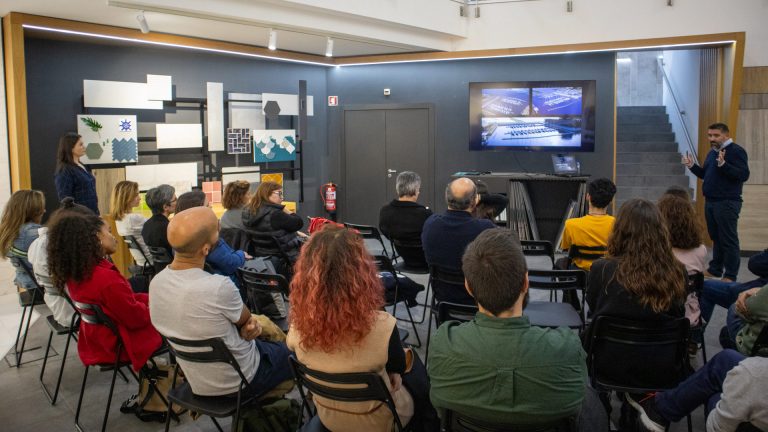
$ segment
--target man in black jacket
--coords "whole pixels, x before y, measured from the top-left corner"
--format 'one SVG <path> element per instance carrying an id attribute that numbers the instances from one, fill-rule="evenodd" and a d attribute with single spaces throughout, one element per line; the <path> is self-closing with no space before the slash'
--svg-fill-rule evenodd
<path id="1" fill-rule="evenodd" d="M 397 198 L 381 208 L 379 219 L 379 229 L 386 237 L 394 241 L 398 241 L 415 246 L 407 248 L 397 248 L 397 252 L 401 255 L 407 266 L 415 268 L 427 267 L 422 248 L 416 246 L 421 244 L 421 234 L 424 223 L 432 214 L 431 210 L 417 202 L 420 194 L 421 178 L 416 172 L 404 171 L 397 176 L 396 183 Z"/>
<path id="2" fill-rule="evenodd" d="M 736 281 L 740 263 L 737 223 L 742 205 L 742 185 L 749 177 L 748 157 L 745 150 L 730 139 L 728 126 L 722 123 L 716 123 L 709 126 L 707 134 L 713 149 L 707 155 L 703 166 L 699 166 L 689 154 L 683 156 L 682 161 L 692 173 L 703 180 L 703 194 L 706 200 L 705 211 L 708 232 L 713 242 L 713 257 L 705 274 L 709 277 L 721 278 L 727 282 Z"/>

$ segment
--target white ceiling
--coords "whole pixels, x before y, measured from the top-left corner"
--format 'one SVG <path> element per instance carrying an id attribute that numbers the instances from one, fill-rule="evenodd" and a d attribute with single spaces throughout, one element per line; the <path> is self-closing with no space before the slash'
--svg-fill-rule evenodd
<path id="1" fill-rule="evenodd" d="M 263 47 L 267 45 L 270 28 L 276 28 L 278 49 L 320 55 L 325 55 L 326 37 L 334 38 L 334 52 L 335 57 L 428 51 L 449 47 L 454 36 L 437 31 L 399 24 L 301 4 L 284 0 L 282 4 L 268 0 L 227 0 L 207 1 L 185 0 L 158 0 L 144 3 L 132 0 L 119 1 L 95 0 L 3 0 L 0 4 L 0 16 L 12 11 L 92 23 L 138 29 L 137 14 L 140 9 L 146 9 L 145 16 L 151 31 L 247 44 Z M 389 38 L 385 36 L 395 30 L 399 33 L 398 38 Z M 410 39 L 421 43 L 407 43 Z"/>

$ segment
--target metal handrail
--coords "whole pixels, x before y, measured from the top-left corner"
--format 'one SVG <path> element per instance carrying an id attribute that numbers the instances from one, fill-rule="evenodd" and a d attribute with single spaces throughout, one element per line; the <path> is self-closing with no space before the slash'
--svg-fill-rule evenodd
<path id="1" fill-rule="evenodd" d="M 688 127 L 684 116 L 686 112 L 681 110 L 674 91 L 665 69 L 663 59 L 658 58 L 657 61 L 663 75 L 663 80 L 672 96 L 676 111 L 683 127 L 682 127 L 687 143 L 689 149 L 695 160 L 698 160 L 698 155 L 688 131 Z"/>

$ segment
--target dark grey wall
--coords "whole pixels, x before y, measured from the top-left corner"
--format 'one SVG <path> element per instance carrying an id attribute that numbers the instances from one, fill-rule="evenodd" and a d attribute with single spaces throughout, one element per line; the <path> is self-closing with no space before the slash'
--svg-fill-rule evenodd
<path id="1" fill-rule="evenodd" d="M 328 69 L 328 95 L 338 95 L 341 106 L 329 109 L 329 144 L 332 166 L 329 171 L 337 182 L 340 177 L 339 155 L 342 107 L 346 104 L 382 104 L 431 103 L 435 105 L 436 127 L 435 164 L 435 201 L 438 209 L 444 208 L 442 195 L 444 187 L 454 172 L 471 170 L 490 171 L 538 171 L 551 172 L 551 153 L 517 152 L 469 152 L 468 147 L 468 93 L 468 82 L 572 80 L 596 80 L 596 141 L 594 153 L 576 153 L 583 172 L 596 176 L 612 177 L 613 165 L 614 53 L 578 54 L 512 58 L 342 67 Z M 389 98 L 383 95 L 383 88 L 392 89 Z"/>
<path id="2" fill-rule="evenodd" d="M 147 74 L 172 75 L 175 97 L 206 98 L 206 81 L 222 82 L 226 92 L 261 93 L 298 93 L 298 80 L 307 80 L 309 94 L 315 97 L 314 116 L 308 120 L 308 140 L 304 143 L 305 179 L 305 203 L 299 206 L 302 214 L 318 214 L 320 209 L 318 189 L 322 179 L 327 178 L 326 141 L 327 120 L 324 105 L 326 98 L 326 67 L 294 64 L 166 48 L 155 48 L 143 46 L 116 46 L 29 38 L 26 42 L 27 96 L 28 102 L 32 187 L 44 191 L 47 197 L 49 212 L 56 207 L 56 195 L 53 179 L 58 138 L 66 131 L 77 130 L 76 115 L 82 113 L 83 79 L 137 82 L 145 82 Z M 158 110 L 91 109 L 88 113 L 105 114 L 136 113 L 140 122 L 164 122 L 164 114 Z M 160 156 L 159 162 L 175 162 L 201 160 L 201 155 L 173 155 Z M 240 166 L 253 165 L 251 157 L 240 157 Z M 234 166 L 234 156 L 218 154 L 228 159 L 229 165 Z M 278 126 L 288 127 L 284 117 Z M 166 108 L 166 114 L 174 109 Z"/>

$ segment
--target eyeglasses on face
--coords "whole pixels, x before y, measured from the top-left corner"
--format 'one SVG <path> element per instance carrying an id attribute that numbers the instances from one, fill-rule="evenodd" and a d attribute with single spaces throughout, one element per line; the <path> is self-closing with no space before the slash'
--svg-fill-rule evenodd
<path id="1" fill-rule="evenodd" d="M 273 194 L 277 194 L 278 196 L 283 197 L 284 195 L 283 196 L 283 191 L 279 190 L 277 190 L 272 192 Z"/>

